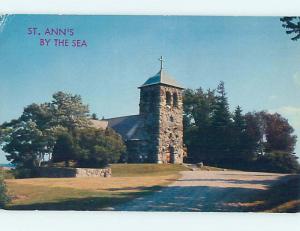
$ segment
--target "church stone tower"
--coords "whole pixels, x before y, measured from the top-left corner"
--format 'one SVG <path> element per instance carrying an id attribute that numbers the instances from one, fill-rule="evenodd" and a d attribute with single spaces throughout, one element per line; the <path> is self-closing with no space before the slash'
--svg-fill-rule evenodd
<path id="1" fill-rule="evenodd" d="M 162 61 L 163 61 L 161 56 L 161 69 L 156 75 L 148 79 L 140 88 L 140 116 L 142 120 L 142 127 L 144 139 L 143 151 L 148 162 L 161 163 L 183 163 L 183 116 L 182 93 L 183 88 L 171 77 L 167 73 L 163 68 Z"/>

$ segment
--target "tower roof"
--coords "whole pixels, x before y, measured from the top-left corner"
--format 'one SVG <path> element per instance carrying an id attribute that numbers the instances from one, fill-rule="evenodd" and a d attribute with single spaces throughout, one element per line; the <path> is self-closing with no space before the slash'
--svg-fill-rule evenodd
<path id="1" fill-rule="evenodd" d="M 152 85 L 161 84 L 172 86 L 174 87 L 184 89 L 163 69 L 161 69 L 157 74 L 152 77 L 149 78 L 140 88 Z"/>

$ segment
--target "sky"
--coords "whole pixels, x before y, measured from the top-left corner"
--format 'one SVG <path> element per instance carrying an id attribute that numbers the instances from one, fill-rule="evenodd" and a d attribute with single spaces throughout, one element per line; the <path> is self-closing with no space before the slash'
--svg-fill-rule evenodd
<path id="1" fill-rule="evenodd" d="M 51 15 L 10 15 L 0 22 L 0 123 L 19 117 L 22 113 L 24 107 L 34 102 L 37 103 L 50 102 L 53 92 L 62 91 L 81 95 L 84 103 L 88 104 L 91 112 L 97 114 L 100 119 L 134 114 L 138 114 L 139 92 L 137 87 L 141 85 L 150 77 L 156 74 L 160 68 L 159 57 L 164 56 L 165 62 L 164 66 L 169 74 L 185 88 L 216 88 L 220 81 L 224 80 L 231 111 L 239 104 L 244 112 L 264 110 L 281 113 L 295 129 L 295 133 L 300 138 L 300 42 L 291 41 L 289 36 L 285 32 L 278 17 L 234 17 L 166 16 L 73 16 Z M 49 28 L 71 29 L 74 35 L 60 36 L 44 34 Z M 69 39 L 69 46 L 55 46 L 54 39 Z M 72 40 L 85 40 L 86 46 L 72 48 Z M 40 39 L 52 39 L 48 46 L 40 46 Z M 28 34 L 28 28 L 37 28 L 38 35 Z M 5 154 L 0 150 L 0 163 L 6 163 Z M 300 158 L 300 140 L 296 148 L 296 153 Z"/>

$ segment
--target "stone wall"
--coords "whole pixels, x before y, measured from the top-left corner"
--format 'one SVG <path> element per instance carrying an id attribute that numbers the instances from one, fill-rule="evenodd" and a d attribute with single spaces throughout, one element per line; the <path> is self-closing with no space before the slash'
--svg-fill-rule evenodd
<path id="1" fill-rule="evenodd" d="M 144 133 L 144 140 L 146 144 L 144 149 L 140 144 L 139 149 L 139 153 L 144 153 L 145 157 L 147 157 L 148 162 L 161 163 L 183 163 L 183 116 L 182 93 L 182 89 L 175 87 L 159 84 L 161 85 L 154 85 L 141 88 L 140 99 L 140 114 L 143 120 L 142 129 Z"/>
<path id="2" fill-rule="evenodd" d="M 98 169 L 86 168 L 74 168 L 46 167 L 42 167 L 38 169 L 38 173 L 39 177 L 56 178 L 75 177 L 79 178 L 84 177 L 109 177 L 112 175 L 111 168 Z"/>
<path id="3" fill-rule="evenodd" d="M 139 153 L 144 156 L 145 162 L 156 163 L 158 162 L 157 156 L 159 144 L 159 125 L 160 103 L 160 85 L 153 85 L 141 88 L 140 97 L 140 115 L 143 121 L 141 130 L 144 143 L 140 143 L 139 148 Z"/>
<path id="4" fill-rule="evenodd" d="M 183 163 L 183 113 L 182 94 L 182 90 L 178 88 L 167 86 L 162 85 L 160 88 L 160 102 L 159 125 L 159 140 L 158 163 Z"/>

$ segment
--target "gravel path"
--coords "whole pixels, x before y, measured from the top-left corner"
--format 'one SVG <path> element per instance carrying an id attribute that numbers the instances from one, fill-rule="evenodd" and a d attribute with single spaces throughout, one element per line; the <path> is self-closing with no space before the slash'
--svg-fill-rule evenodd
<path id="1" fill-rule="evenodd" d="M 112 208 L 107 208 L 107 210 L 124 211 L 204 211 L 208 212 L 219 211 L 249 211 L 247 203 L 251 202 L 251 198 L 255 200 L 255 195 L 263 190 L 283 176 L 282 174 L 233 171 L 182 171 L 182 177 L 163 189 L 147 196 L 138 198 L 134 200 Z"/>

